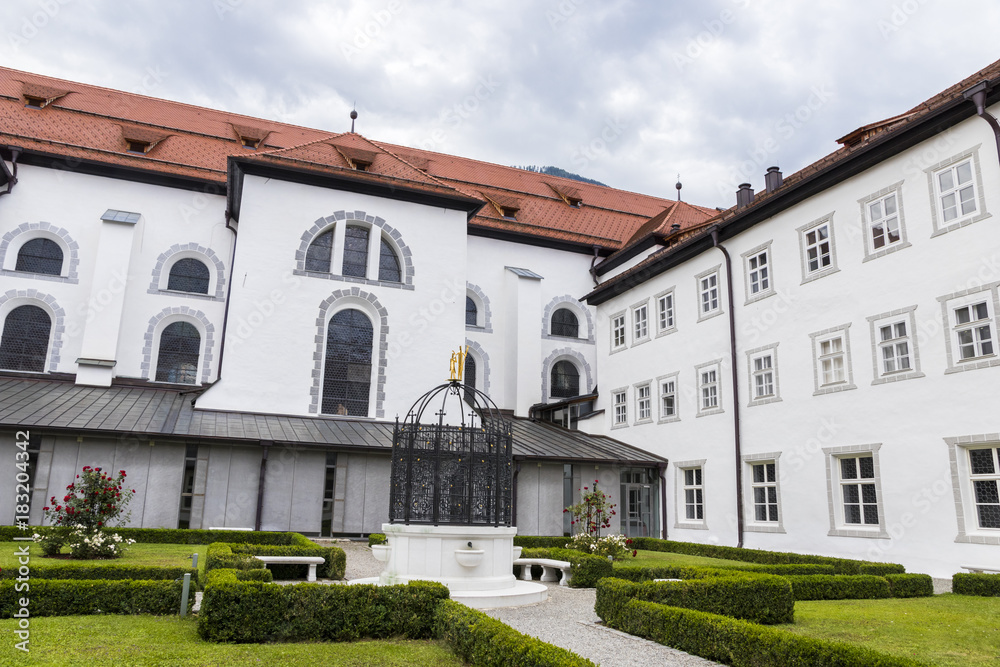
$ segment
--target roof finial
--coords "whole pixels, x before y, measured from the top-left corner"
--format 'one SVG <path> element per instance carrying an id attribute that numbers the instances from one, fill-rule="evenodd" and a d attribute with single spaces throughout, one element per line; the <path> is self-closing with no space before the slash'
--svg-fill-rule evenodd
<path id="1" fill-rule="evenodd" d="M 677 176 L 677 181 L 675 185 L 675 187 L 677 191 L 677 201 L 681 201 L 680 193 L 682 188 L 682 184 L 680 181 L 680 177 L 679 172 Z"/>
<path id="2" fill-rule="evenodd" d="M 355 125 L 354 121 L 357 119 L 358 115 L 356 108 L 356 101 L 350 113 L 351 122 L 352 120 L 351 127 L 351 133 L 355 133 Z"/>

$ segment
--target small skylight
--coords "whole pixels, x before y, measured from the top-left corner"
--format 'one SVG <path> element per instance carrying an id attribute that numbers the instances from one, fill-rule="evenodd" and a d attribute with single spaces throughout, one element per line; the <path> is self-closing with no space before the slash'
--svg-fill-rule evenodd
<path id="1" fill-rule="evenodd" d="M 111 222 L 120 222 L 128 224 L 135 224 L 142 218 L 140 213 L 108 209 L 101 217 L 102 221 Z"/>

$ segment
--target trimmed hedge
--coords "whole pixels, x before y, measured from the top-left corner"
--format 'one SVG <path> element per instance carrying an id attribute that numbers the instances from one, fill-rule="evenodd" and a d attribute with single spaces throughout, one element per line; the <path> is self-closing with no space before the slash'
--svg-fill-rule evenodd
<path id="1" fill-rule="evenodd" d="M 376 545 L 387 544 L 387 538 L 385 534 L 379 533 L 371 533 L 368 538 L 368 546 L 370 547 Z"/>
<path id="2" fill-rule="evenodd" d="M 198 570 L 194 568 L 145 566 L 121 564 L 101 565 L 94 564 L 93 561 L 83 561 L 78 564 L 56 565 L 32 565 L 30 575 L 32 579 L 69 580 L 168 580 L 182 579 L 185 573 L 190 573 L 192 583 L 198 584 Z M 0 579 L 12 579 L 18 576 L 18 568 L 9 568 L 0 572 Z"/>
<path id="3" fill-rule="evenodd" d="M 603 619 L 610 627 L 725 664 L 759 667 L 785 667 L 789 665 L 808 665 L 812 667 L 918 667 L 925 664 L 905 658 L 886 655 L 873 650 L 844 643 L 808 638 L 779 629 L 709 613 L 631 600 L 612 617 Z"/>
<path id="4" fill-rule="evenodd" d="M 591 555 L 577 550 L 557 548 L 524 548 L 521 555 L 522 558 L 547 558 L 570 562 L 572 575 L 569 583 L 570 587 L 587 588 L 593 588 L 601 578 L 612 576 L 613 567 L 611 562 L 605 557 Z M 515 566 L 519 572 L 521 566 Z"/>
<path id="5" fill-rule="evenodd" d="M 523 634 L 483 613 L 451 600 L 442 600 L 438 605 L 434 615 L 434 636 L 446 642 L 456 655 L 468 663 L 481 667 L 577 667 L 594 666 L 594 663 L 571 652 Z"/>
<path id="6" fill-rule="evenodd" d="M 349 641 L 365 638 L 383 638 L 400 636 L 411 639 L 431 638 L 434 613 L 437 604 L 448 597 L 448 589 L 440 583 L 419 581 L 397 586 L 300 584 L 284 586 L 275 584 L 237 580 L 238 574 L 232 571 L 218 570 L 211 575 L 203 596 L 199 620 L 199 634 L 204 639 L 217 642 L 256 643 L 279 641 Z"/>
<path id="7" fill-rule="evenodd" d="M 338 547 L 321 547 L 310 542 L 309 546 L 287 545 L 230 544 L 230 548 L 235 556 L 245 555 L 254 556 L 259 555 L 282 556 L 316 556 L 324 558 L 324 563 L 317 567 L 317 577 L 340 580 L 344 578 L 346 566 L 346 553 Z M 286 565 L 268 564 L 276 579 L 283 579 L 306 578 L 309 565 Z"/>
<path id="8" fill-rule="evenodd" d="M 254 558 L 250 554 L 242 553 L 237 554 L 232 551 L 232 544 L 217 542 L 208 545 L 205 562 L 205 569 L 206 573 L 216 569 L 252 570 L 265 568 L 264 563 Z"/>
<path id="9" fill-rule="evenodd" d="M 287 532 L 243 531 L 221 531 L 215 530 L 108 527 L 109 532 L 118 533 L 124 539 L 132 539 L 139 543 L 208 544 L 215 542 L 229 542 L 257 544 L 316 546 L 309 539 L 299 533 Z M 14 526 L 0 526 L 0 541 L 10 541 L 14 538 L 29 535 L 29 531 L 24 531 Z"/>
<path id="10" fill-rule="evenodd" d="M 888 583 L 893 597 L 900 598 L 933 596 L 934 592 L 933 578 L 925 574 L 888 574 L 884 576 Z"/>
<path id="11" fill-rule="evenodd" d="M 889 583 L 885 578 L 871 575 L 807 575 L 805 576 L 790 576 L 784 577 L 791 583 L 794 600 L 884 599 L 893 597 Z"/>
<path id="12" fill-rule="evenodd" d="M 524 536 L 518 535 L 513 538 L 513 545 L 522 547 L 526 549 L 555 548 L 566 548 L 571 541 L 571 537 L 543 536 Z"/>
<path id="13" fill-rule="evenodd" d="M 595 611 L 603 619 L 614 618 L 633 599 L 708 612 L 765 624 L 793 623 L 794 603 L 791 587 L 784 578 L 774 575 L 735 573 L 728 576 L 719 576 L 673 582 L 657 582 L 649 581 L 637 583 L 611 578 L 598 581 Z"/>
<path id="14" fill-rule="evenodd" d="M 30 612 L 32 617 L 49 616 L 101 614 L 144 614 L 165 615 L 179 613 L 182 589 L 182 583 L 170 581 L 126 580 L 105 581 L 97 580 L 70 580 L 36 579 L 32 576 L 29 591 L 18 591 L 14 588 L 19 582 L 7 580 L 0 582 L 0 617 L 12 618 L 21 597 L 30 598 Z M 193 607 L 194 597 L 193 590 L 189 595 L 188 605 Z"/>
<path id="15" fill-rule="evenodd" d="M 976 573 L 958 573 L 952 576 L 952 589 L 953 593 L 963 595 L 991 597 L 1000 596 L 1000 574 Z"/>

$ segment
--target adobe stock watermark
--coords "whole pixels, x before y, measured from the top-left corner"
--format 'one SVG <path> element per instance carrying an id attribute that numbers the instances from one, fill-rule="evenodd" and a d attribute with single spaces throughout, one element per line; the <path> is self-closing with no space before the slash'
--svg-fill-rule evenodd
<path id="1" fill-rule="evenodd" d="M 445 283 L 439 294 L 426 305 L 419 308 L 417 312 L 412 314 L 408 319 L 409 328 L 398 335 L 395 340 L 388 345 L 387 356 L 389 360 L 397 358 L 416 341 L 414 335 L 419 336 L 448 310 L 448 305 L 456 303 L 466 292 L 466 283 L 457 279 L 451 279 Z"/>
<path id="2" fill-rule="evenodd" d="M 604 126 L 598 135 L 585 144 L 578 147 L 571 156 L 571 161 L 576 169 L 583 170 L 590 164 L 598 159 L 609 155 L 609 146 L 619 140 L 629 126 L 629 124 L 616 117 L 606 119 Z"/>
<path id="3" fill-rule="evenodd" d="M 253 299 L 253 307 L 247 315 L 238 317 L 229 323 L 226 339 L 236 345 L 241 345 L 248 340 L 270 319 L 281 312 L 283 307 L 288 301 L 288 296 L 286 292 L 279 289 L 273 289 L 261 298 Z M 287 270 L 282 276 L 281 281 L 292 291 L 297 290 L 302 283 L 301 278 Z"/>
<path id="4" fill-rule="evenodd" d="M 709 50 L 716 45 L 726 31 L 727 27 L 736 21 L 737 15 L 733 10 L 725 8 L 716 17 L 702 22 L 703 29 L 688 40 L 682 53 L 674 52 L 672 56 L 673 63 L 679 71 L 683 71 L 685 67 L 692 64 Z M 751 4 L 751 0 L 733 0 L 733 4 L 739 9 L 745 9 Z"/>
<path id="5" fill-rule="evenodd" d="M 904 0 L 903 2 L 893 5 L 891 10 L 887 18 L 878 18 L 876 24 L 884 40 L 888 40 L 891 36 L 900 31 L 905 24 L 915 15 L 928 0 Z"/>
<path id="6" fill-rule="evenodd" d="M 549 26 L 553 31 L 562 26 L 570 18 L 576 13 L 579 7 L 586 0 L 560 0 L 554 9 L 549 9 L 544 13 Z"/>
<path id="7" fill-rule="evenodd" d="M 17 559 L 17 575 L 14 587 L 14 592 L 27 594 L 30 590 L 30 544 L 33 540 L 33 534 L 29 525 L 30 496 L 31 492 L 30 455 L 28 451 L 31 432 L 26 430 L 15 432 L 15 484 L 14 491 L 15 527 L 28 534 L 13 536 L 16 548 L 14 553 Z M 15 649 L 29 653 L 30 631 L 30 598 L 26 596 L 17 598 L 13 618 L 17 619 L 17 625 L 13 631 L 19 641 L 15 643 Z M 16 544 L 22 542 L 26 544 Z"/>
<path id="8" fill-rule="evenodd" d="M 436 128 L 424 139 L 415 143 L 415 147 L 425 150 L 436 150 L 445 142 L 448 132 L 446 128 L 457 128 L 480 111 L 483 106 L 503 84 L 491 74 L 479 77 L 471 94 L 467 95 L 450 107 L 443 107 L 439 114 Z"/>
<path id="9" fill-rule="evenodd" d="M 363 25 L 356 26 L 352 38 L 349 42 L 345 40 L 341 41 L 340 48 L 342 54 L 349 63 L 358 55 L 380 37 L 385 29 L 389 27 L 395 17 L 403 8 L 403 3 L 399 0 L 390 0 L 383 9 L 375 11 Z"/>
<path id="10" fill-rule="evenodd" d="M 917 526 L 921 517 L 925 517 L 942 499 L 953 495 L 950 474 L 940 477 L 929 484 L 925 484 L 919 491 L 910 497 L 910 509 L 898 515 L 898 519 L 887 525 L 885 530 L 890 539 L 873 544 L 868 550 L 866 558 L 872 561 L 880 561 L 905 537 L 909 530 Z"/>
<path id="11" fill-rule="evenodd" d="M 8 31 L 7 36 L 8 45 L 13 52 L 17 52 L 22 46 L 26 46 L 33 39 L 57 17 L 65 6 L 73 4 L 75 0 L 37 0 L 36 5 L 37 9 L 24 16 L 19 20 L 15 19 L 10 21 L 8 25 L 14 26 L 14 30 Z"/>

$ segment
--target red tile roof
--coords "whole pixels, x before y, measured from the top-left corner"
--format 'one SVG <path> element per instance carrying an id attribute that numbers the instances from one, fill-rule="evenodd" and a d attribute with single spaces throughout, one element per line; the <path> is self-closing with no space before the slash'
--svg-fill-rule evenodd
<path id="1" fill-rule="evenodd" d="M 326 173 L 351 173 L 351 178 L 390 183 L 426 191 L 500 203 L 517 201 L 515 220 L 502 218 L 494 206 L 486 204 L 470 221 L 471 227 L 599 246 L 609 251 L 623 247 L 650 219 L 676 209 L 675 218 L 686 228 L 704 222 L 714 211 L 653 197 L 534 172 L 419 149 L 380 143 L 352 133 L 332 133 L 42 76 L 0 67 L 0 143 L 28 150 L 225 184 L 229 156 L 266 164 L 290 165 Z M 127 153 L 127 138 L 154 144 L 145 154 Z M 53 100 L 43 109 L 26 108 L 25 95 Z M 261 141 L 256 150 L 242 146 L 241 137 Z M 353 168 L 356 161 L 371 163 L 364 172 Z M 567 199 L 582 202 L 580 206 L 571 206 Z"/>

